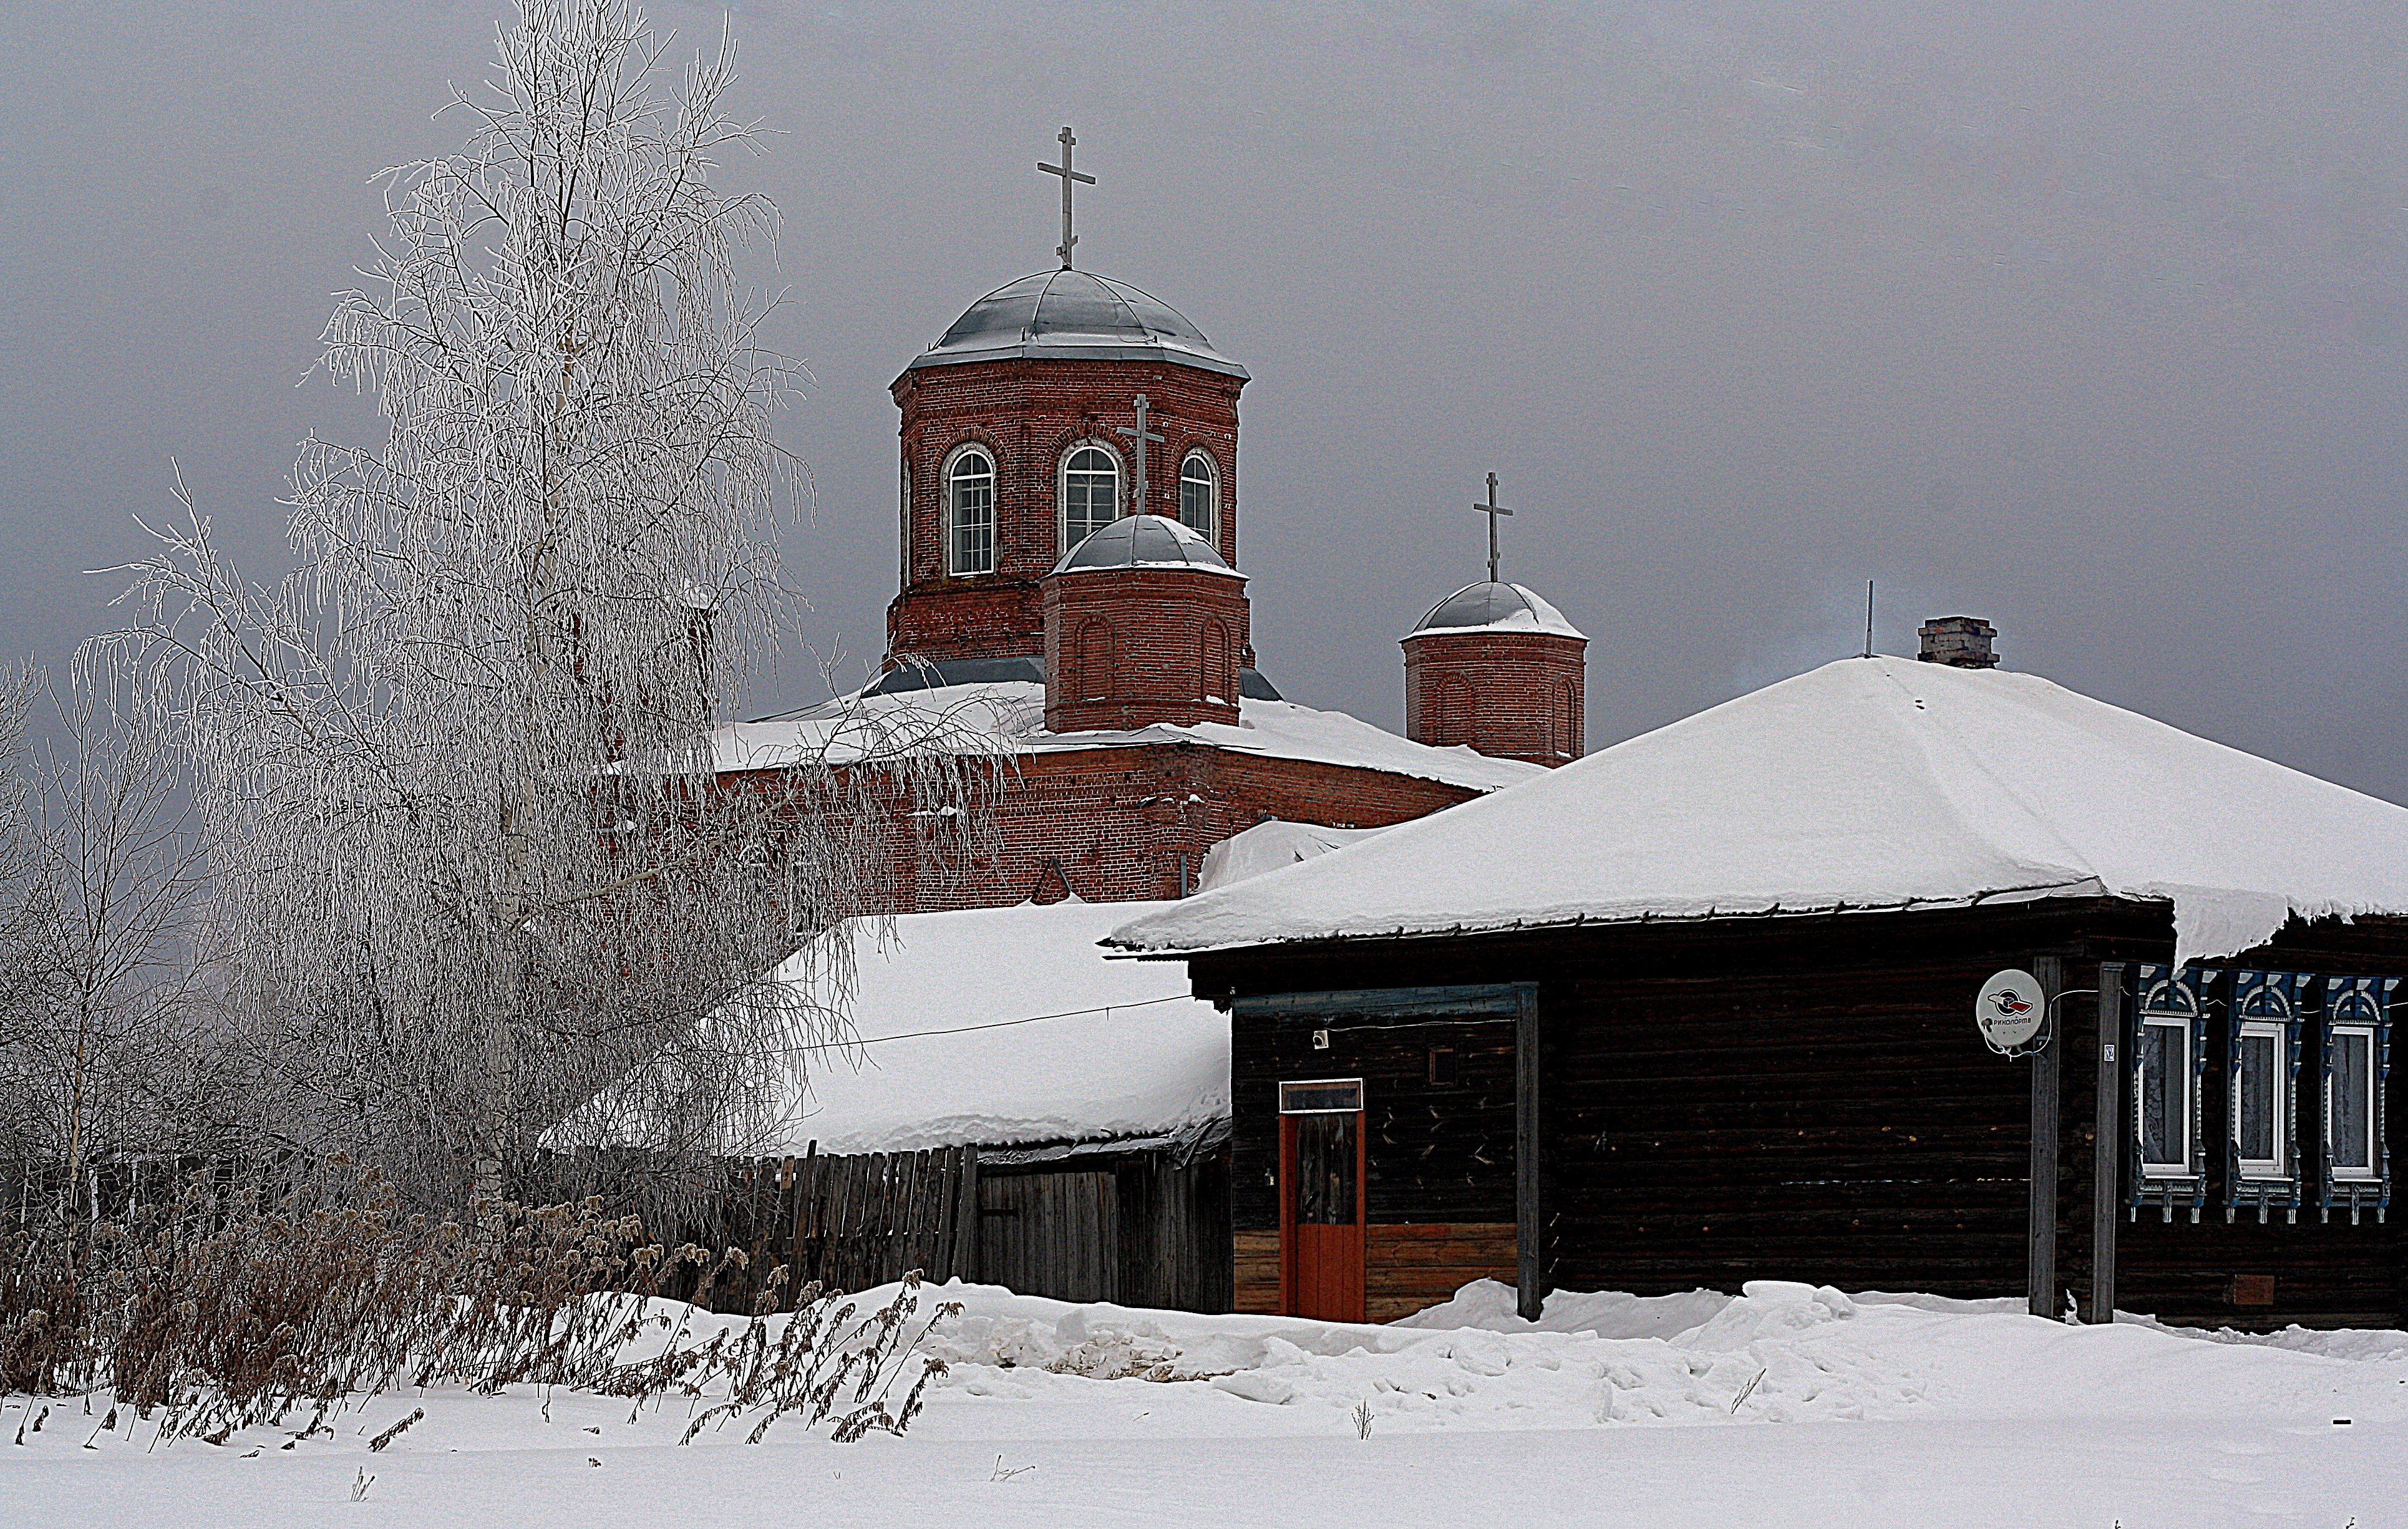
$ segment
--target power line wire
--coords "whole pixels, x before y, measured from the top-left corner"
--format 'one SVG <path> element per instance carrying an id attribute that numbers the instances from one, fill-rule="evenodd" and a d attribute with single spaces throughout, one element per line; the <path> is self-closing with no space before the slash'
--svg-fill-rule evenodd
<path id="1" fill-rule="evenodd" d="M 1182 993 L 1157 998 L 963 1026 L 933 1029 L 851 1040 L 817 1042 L 780 1049 L 780 1054 L 835 1050 L 843 1050 L 906 1039 L 956 1035 L 1098 1014 L 1109 1016 L 1116 1009 L 1139 1008 L 1172 1002 L 1195 1002 L 1191 995 Z"/>

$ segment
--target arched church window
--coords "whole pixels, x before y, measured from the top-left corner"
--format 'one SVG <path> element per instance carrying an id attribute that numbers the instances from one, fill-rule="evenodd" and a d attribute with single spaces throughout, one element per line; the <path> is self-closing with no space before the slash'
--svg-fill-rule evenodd
<path id="1" fill-rule="evenodd" d="M 1566 757 L 1576 757 L 1580 753 L 1582 727 L 1579 692 L 1571 682 L 1566 680 L 1558 686 L 1557 728 L 1556 752 Z"/>
<path id="2" fill-rule="evenodd" d="M 898 537 L 899 580 L 907 585 L 911 579 L 911 487 L 912 476 L 908 456 L 901 462 L 898 490 Z"/>
<path id="3" fill-rule="evenodd" d="M 1180 520 L 1186 525 L 1211 540 L 1217 541 L 1218 497 L 1217 472 L 1211 457 L 1199 450 L 1190 451 L 1182 461 L 1180 492 Z"/>
<path id="4" fill-rule="evenodd" d="M 972 447 L 960 450 L 948 465 L 946 476 L 945 547 L 947 572 L 954 576 L 992 573 L 995 565 L 995 469 L 992 460 L 982 449 Z"/>
<path id="5" fill-rule="evenodd" d="M 1119 463 L 1114 455 L 1100 446 L 1083 445 L 1073 449 L 1064 459 L 1061 493 L 1061 548 L 1065 553 L 1092 533 L 1118 518 Z"/>

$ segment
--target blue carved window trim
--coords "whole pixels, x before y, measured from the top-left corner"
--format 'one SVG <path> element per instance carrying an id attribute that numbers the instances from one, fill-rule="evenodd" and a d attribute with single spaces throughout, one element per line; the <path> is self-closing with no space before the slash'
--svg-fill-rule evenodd
<path id="1" fill-rule="evenodd" d="M 2379 1224 L 2385 1220 L 2392 1189 L 2385 1107 L 2389 1064 L 2391 1014 L 2401 979 L 2374 977 L 2326 977 L 2318 1025 L 2318 1060 L 2315 1105 L 2316 1126 L 2315 1150 L 2318 1179 L 2318 1207 L 2322 1220 L 2329 1221 L 2334 1208 L 2347 1207 L 2352 1224 L 2359 1224 L 2363 1211 L 2372 1208 Z M 2362 1037 L 2368 1065 L 2369 1162 L 2364 1169 L 2344 1168 L 2336 1164 L 2336 1089 L 2343 1067 L 2342 1047 Z"/>
<path id="2" fill-rule="evenodd" d="M 2240 1209 L 2254 1207 L 2262 1225 L 2272 1210 L 2282 1209 L 2286 1222 L 2295 1222 L 2303 1195 L 2298 1100 L 2305 994 L 2315 979 L 2310 974 L 2245 970 L 2229 973 L 2225 1058 L 2226 1105 L 2224 1201 L 2227 1222 L 2234 1221 Z M 2251 1093 L 2260 1066 L 2272 1073 L 2263 1083 L 2269 1153 L 2247 1153 L 2245 1096 Z"/>
<path id="3" fill-rule="evenodd" d="M 2139 963 L 2130 969 L 2130 1017 L 2122 1052 L 2130 1123 L 2124 1146 L 2128 1208 L 2135 1220 L 2141 1207 L 2156 1205 L 2169 1222 L 2179 1207 L 2196 1222 L 2206 1201 L 2207 1179 L 2203 1128 L 2208 998 L 2204 990 L 2221 975 L 2213 969 Z M 2183 1118 L 2158 1136 L 2161 1150 L 2170 1139 L 2183 1148 L 2183 1157 L 2149 1154 L 2149 1062 L 2152 1052 L 2171 1058 L 2155 1081 L 2158 1090 L 2174 1089 L 2172 1101 Z"/>

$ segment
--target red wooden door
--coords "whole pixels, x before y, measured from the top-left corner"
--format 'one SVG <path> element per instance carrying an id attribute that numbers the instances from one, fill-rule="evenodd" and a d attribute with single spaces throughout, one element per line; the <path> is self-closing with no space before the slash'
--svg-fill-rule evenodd
<path id="1" fill-rule="evenodd" d="M 1343 1322 L 1365 1321 L 1365 1208 L 1363 1188 L 1366 1150 L 1362 1110 L 1281 1114 L 1282 1310 L 1291 1315 Z"/>

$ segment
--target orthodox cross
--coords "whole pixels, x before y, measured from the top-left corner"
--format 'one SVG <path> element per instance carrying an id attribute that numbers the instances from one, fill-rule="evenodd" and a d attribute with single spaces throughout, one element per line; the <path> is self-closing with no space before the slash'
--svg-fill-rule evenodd
<path id="1" fill-rule="evenodd" d="M 1135 399 L 1136 428 L 1119 427 L 1118 433 L 1132 439 L 1136 461 L 1135 473 L 1136 514 L 1151 513 L 1147 504 L 1147 475 L 1148 443 L 1161 443 L 1165 438 L 1161 434 L 1149 431 L 1148 424 L 1150 405 L 1146 395 L 1140 393 Z"/>
<path id="2" fill-rule="evenodd" d="M 1057 137 L 1061 145 L 1062 163 L 1058 165 L 1039 162 L 1037 166 L 1040 171 L 1060 177 L 1062 183 L 1062 244 L 1056 249 L 1064 270 L 1072 268 L 1072 250 L 1078 241 L 1073 229 L 1073 186 L 1078 183 L 1096 185 L 1097 178 L 1074 171 L 1073 151 L 1076 140 L 1069 126 L 1065 124 Z"/>
<path id="3" fill-rule="evenodd" d="M 1497 504 L 1498 475 L 1491 471 L 1486 476 L 1487 499 L 1485 503 L 1474 502 L 1473 508 L 1489 516 L 1489 582 L 1499 582 L 1498 517 L 1513 515 L 1514 511 Z"/>

